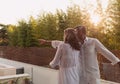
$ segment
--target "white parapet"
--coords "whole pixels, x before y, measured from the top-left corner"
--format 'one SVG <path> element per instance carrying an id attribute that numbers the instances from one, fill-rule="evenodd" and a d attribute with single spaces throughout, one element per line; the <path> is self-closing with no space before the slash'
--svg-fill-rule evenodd
<path id="1" fill-rule="evenodd" d="M 55 70 L 48 68 L 40 66 L 38 66 L 34 65 L 21 62 L 10 60 L 2 58 L 0 58 L 0 63 L 7 64 L 11 66 L 13 66 L 17 68 L 22 67 L 24 67 L 24 72 L 30 75 L 31 79 L 33 82 L 33 84 L 57 84 L 58 80 L 57 76 L 58 78 L 58 70 Z"/>

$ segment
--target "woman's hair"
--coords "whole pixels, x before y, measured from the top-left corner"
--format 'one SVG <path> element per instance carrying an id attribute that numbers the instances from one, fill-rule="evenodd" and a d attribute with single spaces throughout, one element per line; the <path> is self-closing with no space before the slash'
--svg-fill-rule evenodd
<path id="1" fill-rule="evenodd" d="M 72 48 L 76 50 L 80 50 L 80 45 L 77 37 L 73 28 L 68 28 L 64 30 L 64 42 L 70 44 Z"/>

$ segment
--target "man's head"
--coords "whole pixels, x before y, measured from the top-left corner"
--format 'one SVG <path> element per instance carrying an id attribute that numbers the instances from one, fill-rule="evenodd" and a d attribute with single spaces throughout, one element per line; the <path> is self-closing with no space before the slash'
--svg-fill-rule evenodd
<path id="1" fill-rule="evenodd" d="M 86 37 L 86 27 L 84 26 L 77 26 L 73 29 L 75 29 L 77 35 L 80 40 L 84 40 Z"/>

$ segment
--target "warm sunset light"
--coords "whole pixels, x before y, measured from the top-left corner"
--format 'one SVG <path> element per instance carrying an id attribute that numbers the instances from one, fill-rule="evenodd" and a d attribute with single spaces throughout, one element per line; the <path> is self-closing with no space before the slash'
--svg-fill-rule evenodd
<path id="1" fill-rule="evenodd" d="M 101 23 L 102 17 L 103 14 L 104 16 L 106 9 L 108 5 L 108 0 L 72 0 L 76 2 L 80 5 L 80 8 L 84 10 L 84 9 L 87 10 L 90 16 L 90 22 L 94 24 L 95 26 L 99 24 L 100 21 Z M 101 10 L 99 7 L 101 4 Z M 101 13 L 102 15 L 100 15 Z"/>
<path id="2" fill-rule="evenodd" d="M 96 26 L 101 20 L 101 19 L 100 15 L 94 14 L 90 15 L 91 17 L 90 19 L 91 23 L 92 23 Z"/>

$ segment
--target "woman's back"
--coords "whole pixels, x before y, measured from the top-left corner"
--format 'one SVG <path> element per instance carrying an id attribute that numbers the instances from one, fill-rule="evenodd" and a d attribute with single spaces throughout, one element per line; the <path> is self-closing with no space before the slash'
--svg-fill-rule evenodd
<path id="1" fill-rule="evenodd" d="M 57 59 L 55 56 L 56 60 L 56 64 L 58 61 L 59 66 L 59 70 L 60 68 L 59 73 L 59 84 L 80 84 L 81 67 L 80 60 L 80 56 L 79 58 L 80 54 L 79 55 L 80 51 L 78 50 L 73 49 L 68 43 L 61 43 L 58 48 L 59 49 L 58 51 L 60 52 L 56 52 L 56 56 L 58 56 L 59 60 L 57 60 Z M 55 63 L 55 59 L 54 61 L 51 62 L 54 63 Z"/>
<path id="2" fill-rule="evenodd" d="M 76 50 L 71 47 L 68 43 L 62 43 L 58 46 L 60 46 L 62 51 L 62 55 L 60 59 L 60 67 L 64 68 L 68 68 L 76 66 L 80 63 L 79 60 L 80 62 L 80 57 L 79 59 L 80 53 L 79 55 L 80 51 L 78 50 Z M 79 64 L 79 66 L 80 66 L 80 65 Z"/>

